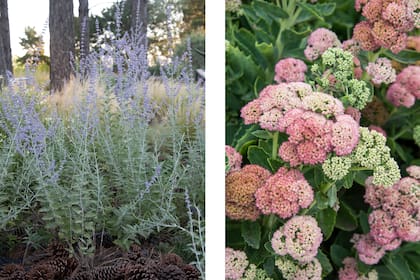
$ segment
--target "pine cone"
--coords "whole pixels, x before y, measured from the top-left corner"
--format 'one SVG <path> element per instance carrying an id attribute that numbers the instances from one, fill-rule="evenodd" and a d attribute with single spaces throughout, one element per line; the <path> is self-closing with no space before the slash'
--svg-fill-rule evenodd
<path id="1" fill-rule="evenodd" d="M 6 264 L 0 272 L 0 279 L 3 280 L 26 280 L 25 273 L 24 269 L 22 265 L 14 264 Z"/>
<path id="2" fill-rule="evenodd" d="M 53 259 L 42 262 L 36 265 L 32 268 L 27 275 L 33 278 L 28 278 L 29 280 L 42 279 L 44 280 L 49 279 L 63 279 L 71 274 L 75 267 L 75 260 L 63 258 L 56 258 L 58 259 Z M 76 265 L 77 267 L 77 262 Z"/>
<path id="3" fill-rule="evenodd" d="M 130 249 L 130 250 L 127 254 L 128 260 L 129 258 L 132 262 L 144 265 L 148 260 L 158 260 L 159 258 L 159 254 L 155 251 L 153 249 L 143 248 L 138 245 L 134 244 L 133 244 Z"/>
<path id="4" fill-rule="evenodd" d="M 199 280 L 201 275 L 200 276 L 200 272 L 194 266 L 187 264 L 182 266 L 182 270 L 184 271 L 187 280 Z"/>
<path id="5" fill-rule="evenodd" d="M 105 266 L 103 267 L 98 267 L 90 271 L 85 272 L 81 272 L 74 276 L 69 279 L 73 280 L 123 280 L 124 278 L 123 268 L 116 266 Z"/>
<path id="6" fill-rule="evenodd" d="M 184 280 L 186 279 L 186 275 L 182 269 L 175 265 L 170 264 L 170 265 L 163 266 L 161 271 L 159 279 L 162 280 Z"/>
<path id="7" fill-rule="evenodd" d="M 125 276 L 125 279 L 130 280 L 160 280 L 159 276 L 160 274 L 160 269 L 158 265 L 154 262 L 152 261 L 148 261 L 145 265 L 137 264 L 138 265 L 133 265 L 127 268 Z"/>
<path id="8" fill-rule="evenodd" d="M 174 253 L 170 253 L 163 255 L 161 259 L 161 263 L 164 265 L 171 265 L 169 264 L 175 265 L 181 267 L 184 263 L 181 257 Z"/>
<path id="9" fill-rule="evenodd" d="M 69 255 L 69 253 L 66 247 L 61 243 L 57 241 L 54 241 L 50 243 L 47 249 L 48 253 L 49 256 L 53 258 L 67 258 Z"/>
<path id="10" fill-rule="evenodd" d="M 39 264 L 41 265 L 37 265 L 30 270 L 27 275 L 27 280 L 35 280 L 58 279 L 56 278 L 55 277 L 56 273 L 55 272 L 53 269 L 53 267 L 47 264 Z"/>

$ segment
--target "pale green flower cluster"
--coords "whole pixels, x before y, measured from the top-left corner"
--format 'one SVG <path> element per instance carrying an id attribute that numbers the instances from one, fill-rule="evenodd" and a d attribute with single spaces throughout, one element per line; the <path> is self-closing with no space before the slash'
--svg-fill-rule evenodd
<path id="1" fill-rule="evenodd" d="M 363 275 L 358 277 L 357 280 L 378 280 L 379 278 L 378 279 L 378 274 L 376 270 L 374 269 L 370 271 L 369 271 L 367 275 Z"/>
<path id="2" fill-rule="evenodd" d="M 268 277 L 265 271 L 265 270 L 257 268 L 258 267 L 254 264 L 250 264 L 241 280 L 272 280 L 272 278 Z"/>
<path id="3" fill-rule="evenodd" d="M 352 79 L 348 81 L 347 85 L 349 93 L 346 97 L 347 97 L 349 105 L 353 107 L 361 110 L 362 109 L 371 101 L 373 97 L 373 93 L 365 81 L 362 80 Z"/>
<path id="4" fill-rule="evenodd" d="M 420 125 L 418 125 L 414 127 L 413 132 L 413 138 L 416 144 L 420 147 Z"/>
<path id="5" fill-rule="evenodd" d="M 236 13 L 240 12 L 240 7 L 242 3 L 241 0 L 226 0 L 225 3 L 225 10 L 228 12 Z"/>
<path id="6" fill-rule="evenodd" d="M 360 131 L 360 136 L 358 144 L 351 154 L 345 157 L 333 156 L 325 161 L 322 166 L 324 174 L 329 178 L 333 180 L 339 180 L 345 177 L 352 168 L 356 169 L 360 168 L 369 170 L 373 170 L 373 184 L 387 187 L 392 185 L 401 178 L 400 171 L 397 163 L 391 156 L 389 147 L 386 146 L 386 138 L 381 134 L 375 131 L 371 131 L 367 128 L 361 126 Z"/>
<path id="7" fill-rule="evenodd" d="M 320 64 L 315 64 L 311 66 L 311 70 L 314 75 L 317 76 L 316 83 L 321 88 L 317 90 L 328 93 L 341 100 L 346 107 L 350 106 L 360 110 L 364 108 L 368 102 L 372 100 L 373 96 L 373 92 L 369 86 L 365 81 L 357 79 L 356 68 L 361 72 L 361 67 L 355 67 L 355 60 L 357 60 L 351 53 L 340 48 L 329 48 L 322 54 Z"/>
<path id="8" fill-rule="evenodd" d="M 286 257 L 279 257 L 275 262 L 275 264 L 282 274 L 283 278 L 287 280 L 300 279 L 317 280 L 321 280 L 322 270 L 321 264 L 317 258 L 313 259 L 311 262 L 305 263 L 299 263 L 292 260 Z"/>
<path id="9" fill-rule="evenodd" d="M 322 168 L 325 175 L 329 178 L 336 181 L 340 180 L 345 177 L 348 173 L 352 165 L 352 160 L 350 156 L 335 156 L 328 159 L 322 164 Z"/>
<path id="10" fill-rule="evenodd" d="M 332 70 L 331 72 L 334 76 L 336 80 L 344 82 L 353 76 L 353 68 L 354 70 L 353 61 L 353 56 L 351 53 L 340 48 L 330 48 L 322 54 L 322 62 L 327 68 Z"/>

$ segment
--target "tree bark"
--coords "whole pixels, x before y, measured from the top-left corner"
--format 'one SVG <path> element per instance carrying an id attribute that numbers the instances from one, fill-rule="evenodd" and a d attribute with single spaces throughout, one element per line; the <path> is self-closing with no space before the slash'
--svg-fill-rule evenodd
<path id="1" fill-rule="evenodd" d="M 80 34 L 80 61 L 83 61 L 85 57 L 89 54 L 89 36 L 90 31 L 89 28 L 89 7 L 88 0 L 79 0 L 79 12 Z"/>
<path id="2" fill-rule="evenodd" d="M 73 1 L 65 0 L 49 0 L 49 18 L 50 40 L 50 58 L 51 62 L 50 73 L 50 92 L 53 93 L 62 90 L 65 82 L 69 80 L 72 74 L 71 58 L 74 53 L 74 26 L 73 5 Z"/>
<path id="3" fill-rule="evenodd" d="M 0 73 L 3 77 L 3 79 L 0 83 L 7 83 L 7 72 L 13 73 L 12 58 L 11 54 L 10 39 L 9 19 L 8 16 L 8 7 L 7 0 L 0 0 Z"/>
<path id="4" fill-rule="evenodd" d="M 140 36 L 140 45 L 143 45 L 147 51 L 147 4 L 148 0 L 132 0 L 131 15 L 131 26 L 132 30 L 135 35 Z"/>

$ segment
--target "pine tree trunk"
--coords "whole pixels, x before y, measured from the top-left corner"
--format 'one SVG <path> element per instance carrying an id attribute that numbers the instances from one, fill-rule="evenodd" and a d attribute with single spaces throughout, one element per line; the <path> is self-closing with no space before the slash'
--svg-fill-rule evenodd
<path id="1" fill-rule="evenodd" d="M 140 41 L 140 45 L 146 46 L 145 47 L 146 51 L 147 49 L 147 4 L 148 0 L 132 0 L 131 15 L 131 27 L 133 31 L 134 34 L 136 34 L 141 37 Z"/>
<path id="2" fill-rule="evenodd" d="M 0 74 L 3 78 L 0 83 L 7 83 L 7 72 L 13 73 L 12 59 L 11 55 L 10 38 L 9 22 L 8 13 L 8 7 L 7 0 L 0 0 Z"/>
<path id="3" fill-rule="evenodd" d="M 89 7 L 88 0 L 79 0 L 79 11 L 80 33 L 80 61 L 83 61 L 85 57 L 89 54 L 89 31 L 90 33 L 89 26 Z"/>
<path id="4" fill-rule="evenodd" d="M 69 80 L 72 73 L 71 58 L 74 54 L 74 26 L 73 5 L 73 1 L 65 0 L 49 0 L 49 8 L 50 12 L 49 17 L 50 41 L 50 61 L 51 59 L 50 76 L 51 83 L 50 92 L 52 93 L 59 91 L 63 88 L 65 82 Z"/>

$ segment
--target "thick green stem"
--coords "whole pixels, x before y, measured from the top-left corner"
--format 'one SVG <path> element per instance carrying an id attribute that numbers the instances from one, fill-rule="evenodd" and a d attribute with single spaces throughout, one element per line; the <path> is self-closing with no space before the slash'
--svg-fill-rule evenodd
<path id="1" fill-rule="evenodd" d="M 272 152 L 272 156 L 271 156 L 273 160 L 277 158 L 279 146 L 278 140 L 279 136 L 279 132 L 277 130 L 273 135 L 273 139 Z"/>
<path id="2" fill-rule="evenodd" d="M 335 182 L 328 182 L 324 184 L 321 184 L 320 187 L 320 191 L 323 193 L 327 193 L 329 189 L 333 186 Z"/>

